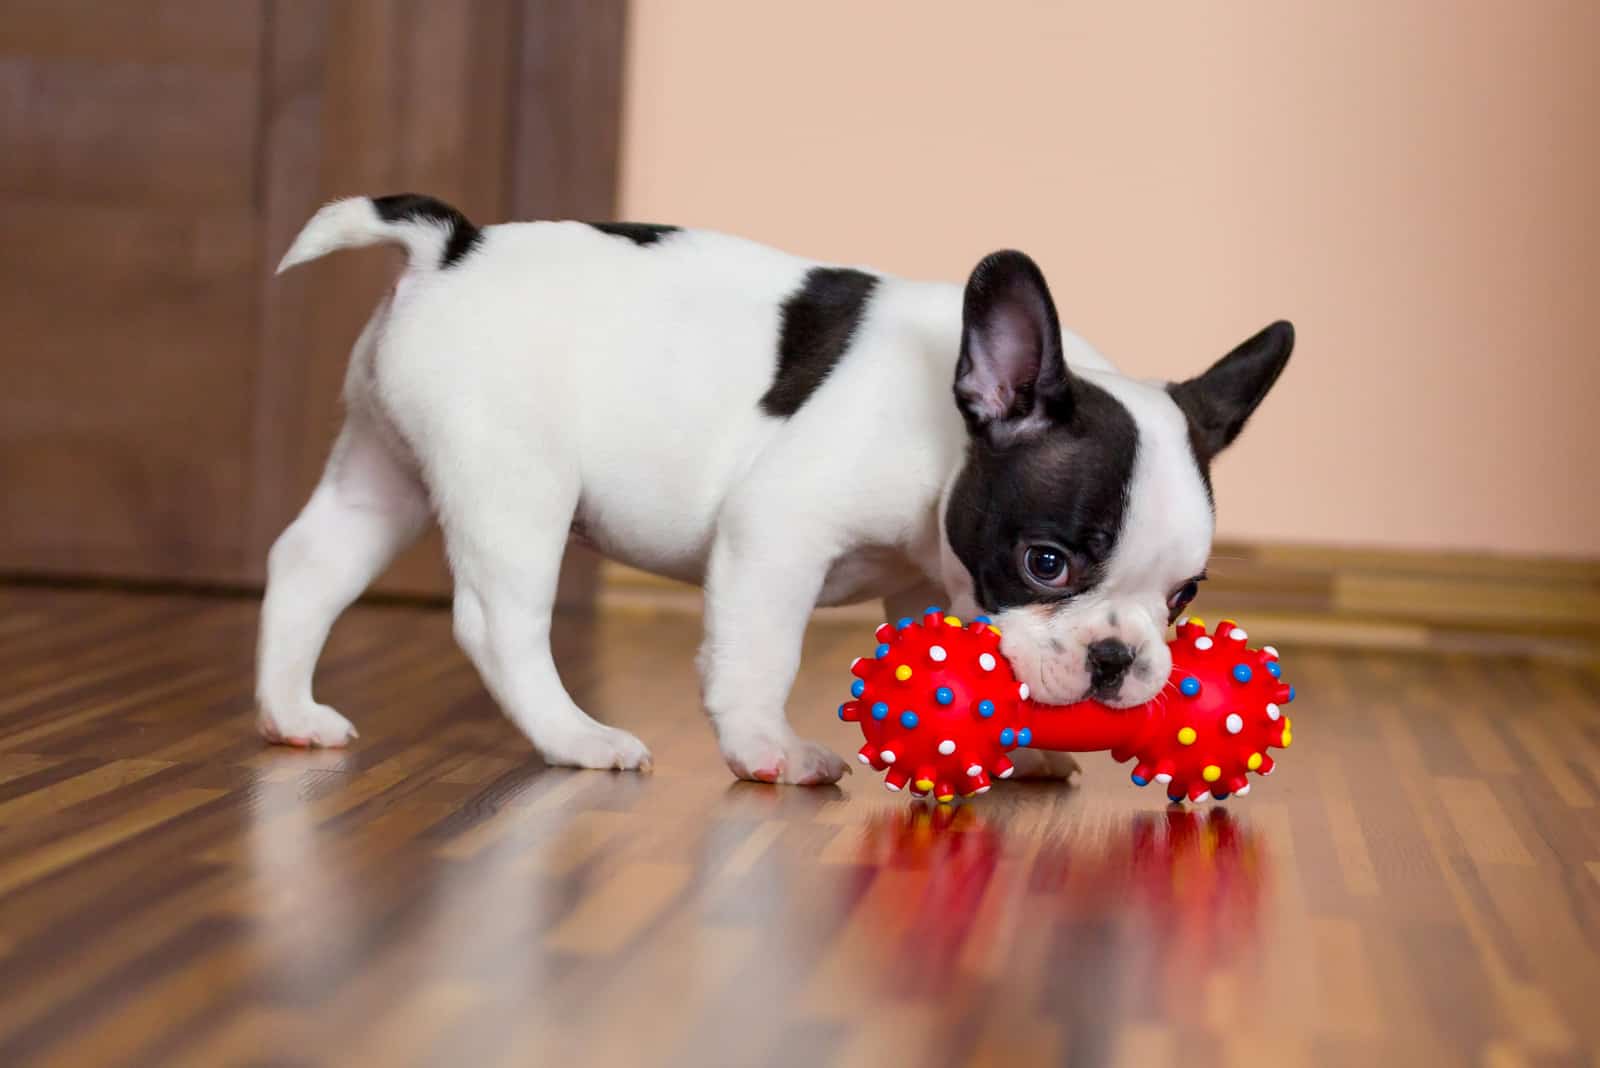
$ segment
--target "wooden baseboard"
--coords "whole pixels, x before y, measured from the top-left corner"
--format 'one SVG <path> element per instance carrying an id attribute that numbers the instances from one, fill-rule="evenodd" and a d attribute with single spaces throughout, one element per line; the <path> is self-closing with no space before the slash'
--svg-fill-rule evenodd
<path id="1" fill-rule="evenodd" d="M 1600 655 L 1600 560 L 1535 559 L 1473 554 L 1234 543 L 1217 544 L 1199 610 L 1205 616 L 1227 615 L 1250 621 L 1251 628 L 1287 643 L 1497 651 L 1588 658 Z M 600 569 L 598 604 L 608 610 L 676 614 L 698 614 L 702 605 L 700 590 L 606 561 Z M 819 617 L 869 624 L 881 618 L 877 603 L 820 611 Z"/>

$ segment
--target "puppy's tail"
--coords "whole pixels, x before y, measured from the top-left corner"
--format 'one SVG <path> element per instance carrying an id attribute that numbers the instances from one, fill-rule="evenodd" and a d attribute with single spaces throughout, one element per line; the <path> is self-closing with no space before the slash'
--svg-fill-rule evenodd
<path id="1" fill-rule="evenodd" d="M 445 269 L 470 253 L 482 241 L 482 232 L 457 209 L 432 197 L 412 193 L 373 198 L 355 197 L 334 201 L 321 208 L 298 234 L 276 269 L 278 273 L 341 249 L 384 243 L 400 244 L 407 248 L 412 269 Z"/>

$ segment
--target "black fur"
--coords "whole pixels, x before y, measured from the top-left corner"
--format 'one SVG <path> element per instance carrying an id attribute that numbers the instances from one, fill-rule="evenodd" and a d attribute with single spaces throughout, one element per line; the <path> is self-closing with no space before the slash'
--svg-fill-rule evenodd
<path id="1" fill-rule="evenodd" d="M 641 247 L 655 244 L 668 235 L 679 232 L 681 228 L 673 225 L 645 223 L 617 222 L 591 223 L 587 224 L 605 234 L 624 238 Z"/>
<path id="2" fill-rule="evenodd" d="M 818 267 L 808 271 L 800 288 L 788 297 L 782 306 L 777 371 L 773 384 L 761 399 L 761 408 L 769 415 L 787 417 L 796 413 L 845 355 L 878 283 L 877 277 L 854 269 Z"/>
<path id="3" fill-rule="evenodd" d="M 1069 416 L 1042 432 L 1001 448 L 981 433 L 971 436 L 967 461 L 953 487 L 945 519 L 948 542 L 973 579 L 975 600 L 990 612 L 1022 604 L 1066 599 L 1089 590 L 1100 582 L 1121 530 L 1139 444 L 1138 426 L 1130 413 L 1107 392 L 1078 378 L 1072 382 L 1074 401 Z M 1022 570 L 1022 549 L 1043 541 L 1067 549 L 1083 572 L 1075 584 L 1059 590 L 1042 590 L 1028 581 Z"/>
<path id="4" fill-rule="evenodd" d="M 431 196 L 407 193 L 372 198 L 373 204 L 381 219 L 388 222 L 416 220 L 431 220 L 448 224 L 450 229 L 439 267 L 447 268 L 458 262 L 482 242 L 482 232 L 457 209 Z"/>
<path id="5" fill-rule="evenodd" d="M 1059 319 L 1042 272 L 1026 254 L 1006 249 L 986 256 L 971 273 L 964 293 L 962 338 L 954 385 L 956 401 L 972 433 L 987 433 L 996 440 L 1007 437 L 1014 428 L 1038 414 L 1050 419 L 1064 419 L 1071 401 L 1071 378 L 1063 358 Z"/>
<path id="6" fill-rule="evenodd" d="M 1058 318 L 1045 281 L 1037 266 L 1022 253 L 1006 251 L 987 256 L 972 273 L 965 296 L 962 347 L 954 382 L 955 401 L 968 422 L 968 458 L 954 485 L 945 518 L 947 540 L 974 580 L 974 598 L 987 610 L 996 611 L 1021 604 L 1062 600 L 1084 593 L 1100 582 L 1121 530 L 1139 445 L 1138 426 L 1130 413 L 1106 391 L 1072 374 L 1064 360 Z M 1060 589 L 1040 587 L 1024 575 L 1025 548 L 1043 542 L 1068 551 L 1075 580 Z"/>
<path id="7" fill-rule="evenodd" d="M 1211 489 L 1210 466 L 1215 456 L 1233 442 L 1283 370 L 1294 348 L 1294 328 L 1287 320 L 1271 324 L 1235 348 L 1199 377 L 1168 386 L 1168 391 L 1187 418 L 1191 448 L 1209 495 Z"/>

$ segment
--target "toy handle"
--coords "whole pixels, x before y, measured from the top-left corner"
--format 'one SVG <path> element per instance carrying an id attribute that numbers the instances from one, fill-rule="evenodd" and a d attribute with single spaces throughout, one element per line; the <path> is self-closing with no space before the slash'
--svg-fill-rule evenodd
<path id="1" fill-rule="evenodd" d="M 1029 747 L 1038 749 L 1068 752 L 1084 752 L 1106 750 L 1122 753 L 1137 749 L 1151 721 L 1150 705 L 1116 709 L 1091 699 L 1065 705 L 1046 705 L 1029 701 L 1023 708 L 1023 717 L 1031 732 Z"/>

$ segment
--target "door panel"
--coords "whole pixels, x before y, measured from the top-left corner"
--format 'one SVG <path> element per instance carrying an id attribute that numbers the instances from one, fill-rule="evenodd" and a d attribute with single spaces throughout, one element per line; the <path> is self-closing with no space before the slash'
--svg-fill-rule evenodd
<path id="1" fill-rule="evenodd" d="M 271 269 L 316 206 L 339 195 L 417 190 L 437 194 L 483 222 L 512 217 L 609 217 L 614 206 L 623 15 L 622 0 L 580 4 L 533 0 L 440 4 L 415 0 L 263 0 L 259 3 L 163 0 L 128 6 L 80 0 L 0 0 L 0 318 L 7 326 L 0 385 L 0 570 L 233 584 L 260 582 L 266 549 L 311 491 L 340 418 L 338 395 L 348 349 L 398 266 L 393 254 L 375 250 L 343 255 L 276 279 Z M 401 560 L 380 585 L 395 591 L 441 593 L 449 585 L 435 538 Z M 593 568 L 582 564 L 572 577 L 580 597 Z"/>

